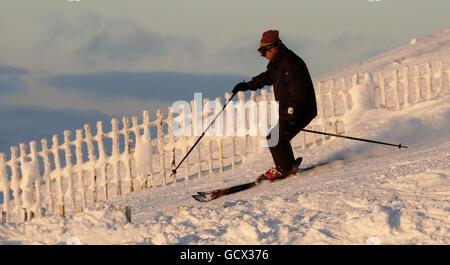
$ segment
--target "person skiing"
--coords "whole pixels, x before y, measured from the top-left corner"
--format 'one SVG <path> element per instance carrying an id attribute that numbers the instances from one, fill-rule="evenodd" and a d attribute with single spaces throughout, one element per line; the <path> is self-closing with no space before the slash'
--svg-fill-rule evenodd
<path id="1" fill-rule="evenodd" d="M 280 39 L 278 30 L 268 30 L 262 34 L 258 51 L 261 56 L 269 60 L 266 71 L 254 77 L 248 82 L 241 82 L 236 85 L 232 92 L 235 94 L 240 91 L 245 91 L 250 90 L 254 91 L 265 86 L 273 85 L 275 95 L 275 99 L 279 102 L 279 118 L 278 123 L 267 136 L 268 141 L 274 133 L 275 136 L 274 130 L 278 130 L 278 141 L 276 145 L 269 147 L 274 162 L 274 166 L 261 176 L 271 180 L 286 177 L 296 172 L 297 168 L 294 163 L 295 159 L 290 141 L 317 116 L 317 107 L 313 83 L 307 67 L 304 61 L 297 55 L 285 46 Z"/>

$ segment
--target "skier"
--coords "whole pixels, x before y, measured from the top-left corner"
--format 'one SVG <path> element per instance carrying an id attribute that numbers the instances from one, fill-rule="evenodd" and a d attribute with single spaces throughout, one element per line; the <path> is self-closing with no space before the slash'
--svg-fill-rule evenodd
<path id="1" fill-rule="evenodd" d="M 290 141 L 297 134 L 310 123 L 317 114 L 317 109 L 314 89 L 312 80 L 305 62 L 298 56 L 284 45 L 280 39 L 278 30 L 269 30 L 263 33 L 258 50 L 261 56 L 269 60 L 266 71 L 254 77 L 248 82 L 240 82 L 233 89 L 233 93 L 250 90 L 254 91 L 265 86 L 273 85 L 274 88 L 275 98 L 279 103 L 279 120 L 277 126 L 274 127 L 267 137 L 268 140 L 272 138 L 273 130 L 278 130 L 278 141 L 275 146 L 269 147 L 274 163 L 273 167 L 262 175 L 266 178 L 272 180 L 286 177 L 296 172 L 297 168 L 294 163 L 295 159 Z"/>

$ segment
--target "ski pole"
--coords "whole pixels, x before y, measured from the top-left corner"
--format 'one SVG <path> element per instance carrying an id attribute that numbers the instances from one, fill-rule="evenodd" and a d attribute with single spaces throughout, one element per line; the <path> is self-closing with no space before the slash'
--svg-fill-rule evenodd
<path id="1" fill-rule="evenodd" d="M 383 142 L 366 139 L 359 138 L 341 135 L 328 133 L 317 131 L 310 130 L 306 129 L 302 129 L 302 131 L 319 134 L 337 137 L 348 139 L 361 141 L 385 145 L 398 147 L 399 149 L 404 148 L 408 148 L 408 147 L 401 144 L 394 144 Z"/>
<path id="2" fill-rule="evenodd" d="M 198 138 L 194 144 L 179 163 L 174 170 L 173 168 L 172 171 L 172 172 L 169 178 L 173 176 L 176 172 L 179 167 L 184 161 L 195 147 L 203 137 L 208 130 L 214 123 L 224 110 L 228 104 L 233 98 L 236 94 L 237 93 L 233 93 L 229 100 L 226 103 L 221 110 L 216 116 L 206 129 L 203 131 L 202 135 Z"/>

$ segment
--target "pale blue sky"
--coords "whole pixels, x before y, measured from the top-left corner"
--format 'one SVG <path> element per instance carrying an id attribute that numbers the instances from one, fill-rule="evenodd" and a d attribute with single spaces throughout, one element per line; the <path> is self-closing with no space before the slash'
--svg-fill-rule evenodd
<path id="1" fill-rule="evenodd" d="M 361 61 L 367 57 L 408 42 L 410 38 L 424 36 L 450 27 L 450 0 L 384 0 L 376 3 L 365 0 L 279 0 L 275 1 L 253 0 L 87 0 L 72 2 L 65 0 L 0 0 L 0 63 L 29 70 L 56 73 L 85 73 L 95 71 L 173 71 L 197 73 L 231 73 L 249 75 L 264 69 L 265 61 L 259 57 L 255 49 L 263 31 L 274 28 L 279 30 L 286 43 L 307 60 L 313 73 L 319 74 Z"/>
<path id="2" fill-rule="evenodd" d="M 411 38 L 420 38 L 450 27 L 450 0 L 386 0 L 375 2 L 364 0 L 279 0 L 275 1 L 257 0 L 83 0 L 76 2 L 65 0 L 0 0 L 0 104 L 30 105 L 55 109 L 65 108 L 90 109 L 113 115 L 139 112 L 144 108 L 154 109 L 173 101 L 173 95 L 177 95 L 177 81 L 186 85 L 201 74 L 212 74 L 203 78 L 199 84 L 221 96 L 237 82 L 263 72 L 267 63 L 256 51 L 262 32 L 268 29 L 278 29 L 284 42 L 307 62 L 313 77 L 365 60 L 369 57 L 408 43 Z M 174 88 L 152 88 L 160 82 L 152 82 L 153 72 L 163 72 L 162 76 L 154 77 L 160 80 L 170 72 L 190 73 L 195 75 L 172 76 Z M 109 90 L 111 82 L 116 82 L 117 77 L 111 78 L 115 73 L 124 79 L 118 84 L 134 84 L 138 87 Z M 167 92 L 171 96 L 158 95 L 152 102 L 151 97 L 155 93 Z M 192 92 L 201 89 L 193 87 Z M 106 81 L 99 84 L 98 79 Z"/>

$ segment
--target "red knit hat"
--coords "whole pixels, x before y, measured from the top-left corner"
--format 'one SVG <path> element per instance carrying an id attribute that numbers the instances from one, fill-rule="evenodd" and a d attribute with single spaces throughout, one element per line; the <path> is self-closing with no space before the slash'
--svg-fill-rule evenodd
<path id="1" fill-rule="evenodd" d="M 266 46 L 273 43 L 277 42 L 280 40 L 279 37 L 279 31 L 277 30 L 268 30 L 262 34 L 262 37 L 260 42 L 260 46 Z"/>

